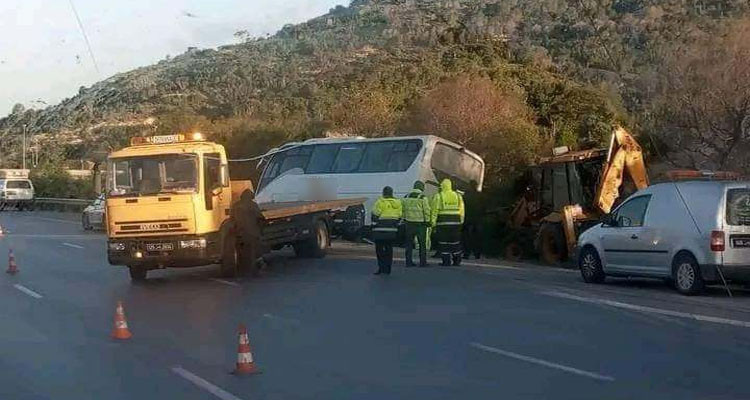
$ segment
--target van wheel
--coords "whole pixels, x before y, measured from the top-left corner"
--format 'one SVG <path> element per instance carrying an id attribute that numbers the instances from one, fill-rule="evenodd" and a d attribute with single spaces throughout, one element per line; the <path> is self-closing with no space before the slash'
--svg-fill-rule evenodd
<path id="1" fill-rule="evenodd" d="M 556 265 L 567 258 L 567 251 L 563 229 L 561 224 L 553 223 L 544 223 L 539 230 L 538 246 L 541 259 L 548 264 Z"/>
<path id="2" fill-rule="evenodd" d="M 579 266 L 583 280 L 587 283 L 603 283 L 605 279 L 605 275 L 603 271 L 601 260 L 596 249 L 589 247 L 583 249 L 579 258 Z"/>
<path id="3" fill-rule="evenodd" d="M 146 280 L 148 271 L 146 267 L 140 266 L 129 266 L 129 272 L 131 281 L 136 282 L 142 282 Z"/>
<path id="4" fill-rule="evenodd" d="M 698 294 L 704 290 L 704 283 L 701 276 L 699 267 L 695 259 L 692 255 L 685 253 L 680 253 L 674 259 L 672 267 L 673 279 L 675 287 L 680 293 L 687 295 L 693 295 Z"/>
<path id="5" fill-rule="evenodd" d="M 222 256 L 220 267 L 221 275 L 226 278 L 233 278 L 239 276 L 240 256 L 236 236 L 228 232 L 224 237 L 223 241 Z"/>
<path id="6" fill-rule="evenodd" d="M 321 258 L 325 257 L 328 248 L 330 244 L 328 228 L 324 220 L 318 219 L 314 224 L 312 236 L 304 241 L 298 242 L 293 245 L 296 257 L 307 258 Z"/>

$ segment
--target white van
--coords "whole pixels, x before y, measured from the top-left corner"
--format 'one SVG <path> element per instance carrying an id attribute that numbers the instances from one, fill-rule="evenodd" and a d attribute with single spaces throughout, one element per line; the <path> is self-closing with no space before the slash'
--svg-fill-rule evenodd
<path id="1" fill-rule="evenodd" d="M 9 207 L 15 207 L 20 210 L 31 208 L 34 200 L 34 188 L 31 180 L 24 178 L 7 178 L 3 179 L 0 179 L 0 210 L 3 210 Z"/>
<path id="2" fill-rule="evenodd" d="M 750 283 L 750 181 L 683 181 L 657 184 L 639 191 L 631 196 L 599 224 L 584 232 L 579 238 L 579 265 L 584 281 L 598 284 L 608 276 L 635 276 L 665 278 L 673 281 L 677 290 L 684 294 L 695 294 L 700 292 L 706 284 L 720 284 L 724 281 Z"/>

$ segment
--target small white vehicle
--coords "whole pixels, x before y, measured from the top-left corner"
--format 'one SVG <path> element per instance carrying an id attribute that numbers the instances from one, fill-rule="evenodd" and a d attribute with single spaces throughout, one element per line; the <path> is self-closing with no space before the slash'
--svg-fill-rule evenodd
<path id="1" fill-rule="evenodd" d="M 84 230 L 104 229 L 106 218 L 106 210 L 105 195 L 102 194 L 82 211 L 82 226 Z"/>
<path id="2" fill-rule="evenodd" d="M 584 232 L 578 240 L 578 262 L 583 279 L 590 283 L 602 283 L 607 276 L 663 278 L 672 281 L 676 289 L 683 294 L 698 294 L 706 284 L 720 284 L 724 281 L 750 282 L 750 181 L 683 181 L 657 184 L 639 191 L 632 195 L 599 224 Z"/>
<path id="3" fill-rule="evenodd" d="M 4 179 L 0 179 L 0 210 L 3 210 L 9 207 L 15 207 L 19 210 L 28 209 L 32 206 L 34 199 L 34 188 L 31 180 L 24 178 L 6 178 Z"/>

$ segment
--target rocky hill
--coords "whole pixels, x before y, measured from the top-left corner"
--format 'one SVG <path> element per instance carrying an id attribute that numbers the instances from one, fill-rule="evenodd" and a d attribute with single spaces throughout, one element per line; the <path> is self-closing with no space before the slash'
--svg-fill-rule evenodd
<path id="1" fill-rule="evenodd" d="M 574 144 L 583 139 L 597 139 L 615 119 L 639 125 L 648 113 L 664 55 L 699 36 L 712 33 L 727 20 L 743 16 L 748 7 L 745 1 L 619 0 L 354 0 L 349 7 L 336 7 L 327 14 L 298 25 L 288 25 L 269 38 L 246 38 L 245 43 L 210 49 L 194 49 L 156 64 L 116 75 L 89 87 L 82 87 L 76 95 L 43 110 L 17 110 L 0 120 L 0 147 L 9 145 L 25 123 L 32 134 L 79 139 L 78 156 L 114 135 L 124 136 L 144 130 L 175 129 L 177 119 L 212 126 L 228 144 L 237 135 L 256 138 L 269 133 L 271 142 L 291 137 L 320 135 L 328 131 L 386 136 L 410 126 L 408 119 L 414 106 L 440 83 L 457 76 L 485 77 L 509 92 L 518 93 L 529 109 L 529 117 L 534 129 L 554 142 Z M 254 152 L 235 148 L 234 154 Z M 363 115 L 350 115 L 352 107 Z"/>

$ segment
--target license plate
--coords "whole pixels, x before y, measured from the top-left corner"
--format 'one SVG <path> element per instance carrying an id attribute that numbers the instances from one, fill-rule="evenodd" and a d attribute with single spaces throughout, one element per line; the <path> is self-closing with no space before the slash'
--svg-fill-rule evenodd
<path id="1" fill-rule="evenodd" d="M 733 247 L 738 248 L 746 248 L 750 247 L 750 238 L 734 238 L 733 237 L 732 242 Z"/>
<path id="2" fill-rule="evenodd" d="M 150 244 L 146 244 L 146 250 L 149 251 L 169 251 L 173 250 L 173 244 L 171 243 L 148 243 Z"/>

